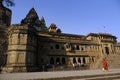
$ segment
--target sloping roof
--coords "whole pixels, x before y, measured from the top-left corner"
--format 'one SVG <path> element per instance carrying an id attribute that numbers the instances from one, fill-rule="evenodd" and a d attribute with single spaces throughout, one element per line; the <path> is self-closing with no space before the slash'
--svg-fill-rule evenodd
<path id="1" fill-rule="evenodd" d="M 86 36 L 98 36 L 98 34 L 94 33 L 90 33 Z"/>
<path id="2" fill-rule="evenodd" d="M 90 33 L 86 36 L 102 36 L 115 37 L 116 39 L 116 36 L 111 35 L 113 34 L 105 33 Z"/>
<path id="3" fill-rule="evenodd" d="M 86 36 L 82 35 L 73 34 L 63 33 L 59 33 L 61 34 L 53 33 L 49 33 L 49 34 L 61 36 L 72 37 L 77 37 L 75 38 L 79 37 L 77 38 L 84 37 Z"/>

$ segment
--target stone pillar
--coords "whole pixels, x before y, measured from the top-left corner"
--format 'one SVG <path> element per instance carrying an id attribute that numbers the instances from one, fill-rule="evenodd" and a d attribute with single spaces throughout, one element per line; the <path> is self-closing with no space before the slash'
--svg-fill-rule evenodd
<path id="1" fill-rule="evenodd" d="M 69 57 L 69 65 L 72 65 L 73 63 L 73 57 Z"/>
<path id="2" fill-rule="evenodd" d="M 88 62 L 89 64 L 89 57 L 86 57 L 85 59 L 87 64 Z"/>
<path id="3" fill-rule="evenodd" d="M 26 52 L 27 54 L 26 49 L 27 38 L 26 34 L 21 33 L 20 32 L 19 27 L 17 26 L 11 26 L 11 28 L 12 29 L 8 30 L 9 35 L 8 33 L 9 36 L 7 37 L 9 38 L 8 41 L 9 45 L 8 46 L 7 59 L 7 63 L 5 68 L 3 68 L 3 72 L 15 72 L 22 71 L 26 71 L 26 66 L 25 68 L 26 64 Z M 22 36 L 20 35 L 22 34 Z"/>
<path id="4" fill-rule="evenodd" d="M 90 55 L 89 60 L 89 62 L 92 62 L 92 57 Z"/>
<path id="5" fill-rule="evenodd" d="M 78 57 L 76 57 L 76 64 L 78 64 Z"/>
<path id="6" fill-rule="evenodd" d="M 81 61 L 81 64 L 83 64 L 83 57 L 80 57 Z"/>

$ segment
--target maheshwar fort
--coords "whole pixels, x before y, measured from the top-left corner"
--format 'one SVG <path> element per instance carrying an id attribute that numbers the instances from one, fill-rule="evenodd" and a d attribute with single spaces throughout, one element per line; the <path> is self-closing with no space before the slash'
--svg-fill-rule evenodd
<path id="1" fill-rule="evenodd" d="M 120 43 L 118 42 L 117 41 L 117 37 L 111 34 L 105 33 L 90 33 L 86 35 L 80 35 L 64 33 L 53 23 L 49 26 L 46 26 L 45 20 L 43 16 L 40 20 L 34 8 L 30 9 L 28 13 L 25 18 L 23 18 L 19 24 L 12 24 L 11 26 L 11 19 L 12 11 L 4 6 L 2 2 L 0 2 L 0 71 L 3 72 L 9 73 L 14 72 L 22 72 L 39 71 L 62 70 L 62 69 L 66 70 L 75 69 L 101 69 L 102 67 L 102 61 L 103 57 L 106 57 L 108 62 L 109 68 L 120 68 Z"/>

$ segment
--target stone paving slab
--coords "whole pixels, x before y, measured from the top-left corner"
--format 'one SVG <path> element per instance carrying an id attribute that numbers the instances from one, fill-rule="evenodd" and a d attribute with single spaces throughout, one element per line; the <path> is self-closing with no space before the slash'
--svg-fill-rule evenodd
<path id="1" fill-rule="evenodd" d="M 84 79 L 72 79 L 72 80 L 117 80 L 118 78 L 120 78 L 120 75 L 113 75 L 113 76 L 99 76 L 99 77 L 89 77 L 89 78 L 84 78 Z M 114 78 L 117 78 L 117 79 L 114 79 Z M 120 80 L 120 79 L 119 79 Z"/>
<path id="2" fill-rule="evenodd" d="M 116 74 L 118 74 L 119 73 L 120 75 L 120 69 L 110 69 L 109 71 L 105 72 L 104 72 L 101 70 L 83 70 L 69 71 L 63 71 L 49 72 L 35 72 L 21 73 L 12 73 L 0 74 L 0 80 L 25 80 L 32 79 L 30 80 L 37 79 L 46 79 L 50 78 L 48 79 L 52 78 L 56 78 L 69 77 L 73 77 L 77 76 L 82 77 L 100 75 Z"/>

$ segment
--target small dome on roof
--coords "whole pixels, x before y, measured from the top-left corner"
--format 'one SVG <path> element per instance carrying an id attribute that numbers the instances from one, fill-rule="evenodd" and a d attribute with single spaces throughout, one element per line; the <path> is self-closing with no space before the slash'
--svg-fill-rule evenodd
<path id="1" fill-rule="evenodd" d="M 61 29 L 58 28 L 57 31 L 57 33 L 61 33 L 62 32 Z"/>
<path id="2" fill-rule="evenodd" d="M 50 26 L 50 28 L 57 28 L 56 24 L 52 23 Z"/>

